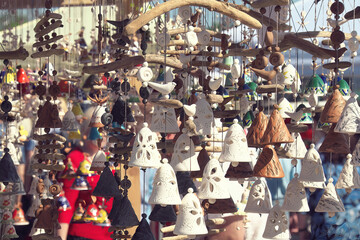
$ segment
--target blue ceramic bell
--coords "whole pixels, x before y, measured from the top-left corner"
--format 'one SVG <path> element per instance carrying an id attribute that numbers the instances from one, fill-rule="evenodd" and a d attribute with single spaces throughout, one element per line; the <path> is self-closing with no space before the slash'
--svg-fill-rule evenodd
<path id="1" fill-rule="evenodd" d="M 71 189 L 81 191 L 91 190 L 92 189 L 90 185 L 85 176 L 79 175 L 75 178 L 75 179 L 71 187 Z"/>

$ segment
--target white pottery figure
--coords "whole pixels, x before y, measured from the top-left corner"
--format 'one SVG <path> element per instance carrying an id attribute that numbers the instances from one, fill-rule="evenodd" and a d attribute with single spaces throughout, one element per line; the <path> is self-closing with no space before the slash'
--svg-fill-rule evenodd
<path id="1" fill-rule="evenodd" d="M 351 164 L 352 155 L 348 153 L 347 158 L 347 159 L 344 165 L 337 182 L 335 186 L 337 190 L 338 189 L 346 189 L 347 193 L 349 193 L 353 190 L 351 189 L 360 188 L 360 177 L 357 170 L 355 166 Z"/>
<path id="2" fill-rule="evenodd" d="M 204 28 L 206 27 L 202 27 L 202 31 L 198 33 L 197 34 L 198 41 L 200 45 L 207 46 L 210 42 L 211 36 L 209 32 Z"/>
<path id="3" fill-rule="evenodd" d="M 263 234 L 263 238 L 268 239 L 279 239 L 286 240 L 290 239 L 289 224 L 286 213 L 282 211 L 279 205 L 275 205 L 270 211 L 267 220 L 264 232 Z"/>
<path id="4" fill-rule="evenodd" d="M 299 82 L 300 77 L 295 67 L 291 64 L 288 64 L 283 68 L 282 73 L 284 76 L 284 80 L 283 84 L 286 85 L 290 86 L 291 85 L 295 82 Z M 300 81 L 300 83 L 299 86 L 301 83 Z M 281 84 L 283 83 L 278 83 Z"/>
<path id="5" fill-rule="evenodd" d="M 152 71 L 148 66 L 148 63 L 146 62 L 144 62 L 142 66 L 143 67 L 140 67 L 137 73 L 137 75 L 138 79 L 142 82 L 147 82 L 151 81 L 154 75 Z"/>
<path id="6" fill-rule="evenodd" d="M 239 62 L 239 59 L 234 59 L 233 64 L 231 67 L 231 74 L 233 81 L 237 80 L 241 75 L 241 66 Z"/>
<path id="7" fill-rule="evenodd" d="M 199 135 L 209 135 L 213 133 L 214 123 L 214 119 L 213 112 L 210 105 L 206 100 L 204 96 L 200 96 L 197 102 L 196 103 L 196 111 L 194 117 L 194 122 L 196 126 L 196 129 Z"/>
<path id="8" fill-rule="evenodd" d="M 159 92 L 164 95 L 170 94 L 174 89 L 176 85 L 176 83 L 174 82 L 169 82 L 164 84 L 153 82 L 148 82 L 148 86 L 149 86 Z"/>
<path id="9" fill-rule="evenodd" d="M 156 41 L 159 46 L 163 48 L 169 44 L 171 36 L 166 32 L 162 33 L 160 33 L 157 35 L 157 39 Z"/>
<path id="10" fill-rule="evenodd" d="M 355 134 L 360 133 L 360 108 L 357 101 L 358 95 L 352 91 L 351 95 L 344 108 L 340 118 L 335 127 L 334 130 L 336 132 L 344 133 L 352 135 Z"/>
<path id="11" fill-rule="evenodd" d="M 189 26 L 188 28 L 188 32 L 185 33 L 185 40 L 186 44 L 190 47 L 193 47 L 197 45 L 198 43 L 198 37 L 196 33 L 194 32 L 194 28 L 193 26 Z"/>
<path id="12" fill-rule="evenodd" d="M 65 131 L 77 131 L 79 129 L 79 125 L 74 114 L 71 110 L 68 110 L 65 114 L 62 121 L 62 130 Z"/>
<path id="13" fill-rule="evenodd" d="M 301 162 L 301 170 L 299 178 L 299 181 L 322 182 L 326 181 L 325 180 L 325 176 L 324 173 L 321 159 L 319 154 L 315 148 L 315 144 L 311 144 L 309 149 L 305 155 L 304 159 Z"/>
<path id="14" fill-rule="evenodd" d="M 309 211 L 309 207 L 308 203 L 305 189 L 303 185 L 298 179 L 298 174 L 296 173 L 294 177 L 289 183 L 287 187 L 284 199 L 283 206 L 282 204 L 281 209 L 282 211 L 295 212 L 307 212 Z"/>
<path id="15" fill-rule="evenodd" d="M 94 156 L 91 164 L 90 171 L 100 171 L 104 170 L 105 166 L 105 162 L 107 162 L 106 155 L 104 151 L 100 150 L 98 150 Z"/>
<path id="16" fill-rule="evenodd" d="M 183 6 L 178 9 L 178 15 L 182 21 L 183 23 L 187 23 L 187 22 L 190 18 L 192 15 L 191 7 L 189 6 Z"/>
<path id="17" fill-rule="evenodd" d="M 323 194 L 320 199 L 316 208 L 315 207 L 315 212 L 328 212 L 329 216 L 330 217 L 334 216 L 336 211 L 337 212 L 344 212 L 345 210 L 344 206 L 337 192 L 333 183 L 333 179 L 331 178 L 330 178 L 328 183 Z"/>
<path id="18" fill-rule="evenodd" d="M 101 105 L 97 105 L 95 108 L 90 121 L 89 126 L 90 127 L 102 127 L 104 126 L 101 121 L 101 118 L 104 113 L 106 113 L 105 108 L 105 107 Z"/>
<path id="19" fill-rule="evenodd" d="M 280 99 L 278 103 L 278 110 L 281 115 L 282 118 L 290 118 L 290 117 L 286 112 L 294 113 L 294 109 L 290 102 L 285 98 L 284 97 Z"/>
<path id="20" fill-rule="evenodd" d="M 284 147 L 284 151 L 286 152 L 286 156 L 289 158 L 303 159 L 305 157 L 307 150 L 307 149 L 304 142 L 303 141 L 301 135 L 298 133 L 293 133 L 295 132 L 291 133 L 292 137 L 294 140 L 294 142 L 290 143 L 286 143 Z"/>
<path id="21" fill-rule="evenodd" d="M 151 125 L 150 129 L 155 132 L 168 133 L 176 133 L 180 131 L 179 128 L 176 118 L 175 110 L 172 108 L 168 108 L 157 105 L 155 105 L 151 123 Z"/>
<path id="22" fill-rule="evenodd" d="M 254 182 L 250 190 L 250 191 L 246 206 L 244 210 L 245 212 L 254 213 L 269 213 L 269 212 L 272 207 L 272 203 L 271 194 L 269 190 L 265 179 L 264 178 L 260 178 Z"/>
<path id="23" fill-rule="evenodd" d="M 196 111 L 196 104 L 188 105 L 184 104 L 183 107 L 184 111 L 187 116 L 192 117 L 195 115 Z"/>

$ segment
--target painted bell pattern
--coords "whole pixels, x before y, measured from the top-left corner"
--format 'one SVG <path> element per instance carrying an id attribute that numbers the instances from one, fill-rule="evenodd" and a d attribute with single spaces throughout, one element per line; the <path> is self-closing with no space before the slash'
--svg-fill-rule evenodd
<path id="1" fill-rule="evenodd" d="M 161 166 L 157 170 L 153 182 L 153 187 L 151 195 L 149 199 L 149 204 L 158 204 L 162 206 L 171 205 L 177 205 L 181 204 L 181 200 L 178 188 L 178 185 L 176 175 L 173 169 L 169 163 L 167 159 L 163 159 Z"/>
<path id="2" fill-rule="evenodd" d="M 336 211 L 337 212 L 344 212 L 345 210 L 344 206 L 337 192 L 333 183 L 333 180 L 334 179 L 330 178 L 328 183 L 323 194 L 320 199 L 315 209 L 315 212 L 328 212 L 329 216 L 330 217 L 334 216 Z"/>
<path id="3" fill-rule="evenodd" d="M 179 208 L 179 213 L 176 221 L 175 228 L 173 232 L 177 235 L 188 235 L 189 238 L 193 238 L 197 235 L 202 235 L 208 233 L 205 223 L 203 212 L 200 202 L 193 192 L 193 189 L 190 188 L 187 193 L 182 200 L 182 203 Z"/>
<path id="4" fill-rule="evenodd" d="M 176 141 L 174 147 L 174 151 L 172 155 L 171 161 L 170 163 L 174 170 L 175 171 L 199 171 L 200 167 L 197 161 L 197 155 L 195 152 L 195 146 L 192 140 L 186 133 L 187 130 L 183 129 L 183 132 Z"/>
<path id="5" fill-rule="evenodd" d="M 271 194 L 269 190 L 265 179 L 263 178 L 259 178 L 261 179 L 256 180 L 252 186 L 250 190 L 249 196 L 244 211 L 250 213 L 269 213 L 269 212 L 272 207 L 272 201 Z"/>
<path id="6" fill-rule="evenodd" d="M 315 144 L 311 144 L 309 149 L 305 155 L 304 159 L 301 162 L 301 170 L 299 178 L 299 181 L 321 182 L 325 182 L 325 177 L 321 159 L 319 154 L 315 148 Z"/>
<path id="7" fill-rule="evenodd" d="M 282 204 L 281 209 L 282 211 L 295 212 L 306 212 L 310 211 L 308 203 L 305 189 L 303 185 L 299 180 L 298 178 L 298 174 L 296 173 L 294 177 L 290 182 L 287 187 L 284 199 L 283 206 Z"/>
<path id="8" fill-rule="evenodd" d="M 132 151 L 130 160 L 129 165 L 132 166 L 136 166 L 144 168 L 158 168 L 160 165 L 161 156 L 157 148 L 157 135 L 148 128 L 148 124 L 144 123 L 142 128 L 136 136 Z"/>
<path id="9" fill-rule="evenodd" d="M 345 106 L 339 120 L 336 125 L 334 131 L 337 132 L 351 134 L 355 134 L 360 133 L 360 108 L 357 101 L 358 96 L 356 93 L 352 92 L 350 97 Z"/>
<path id="10" fill-rule="evenodd" d="M 175 133 L 179 132 L 179 129 L 176 118 L 175 111 L 173 108 L 168 108 L 157 105 L 154 107 L 154 111 L 152 117 L 151 125 L 150 129 L 155 132 L 168 133 Z"/>
<path id="11" fill-rule="evenodd" d="M 263 238 L 268 239 L 279 239 L 286 240 L 290 239 L 289 224 L 286 213 L 282 211 L 279 205 L 275 205 L 270 211 L 267 220 L 264 233 L 263 234 Z"/>
<path id="12" fill-rule="evenodd" d="M 196 111 L 194 116 L 194 120 L 193 120 L 196 126 L 196 129 L 199 135 L 209 135 L 213 133 L 214 123 L 214 119 L 213 112 L 209 103 L 206 101 L 205 96 L 200 96 L 197 101 L 196 104 Z"/>
<path id="13" fill-rule="evenodd" d="M 246 135 L 242 127 L 238 124 L 238 120 L 236 118 L 233 123 L 229 129 L 228 130 L 225 137 L 224 144 L 219 160 L 221 162 L 230 162 L 235 166 L 240 162 L 252 162 L 249 152 Z"/>
<path id="14" fill-rule="evenodd" d="M 307 151 L 307 149 L 303 140 L 300 134 L 298 133 L 291 133 L 292 137 L 294 138 L 294 142 L 292 143 L 286 143 L 284 147 L 284 149 L 286 157 L 291 158 L 302 159 L 304 158 Z"/>
<path id="15" fill-rule="evenodd" d="M 225 175 L 219 161 L 213 156 L 210 160 L 206 165 L 203 172 L 202 182 L 198 190 L 198 197 L 201 199 L 209 199 L 209 203 L 214 203 L 216 199 L 226 199 L 230 198 L 230 196 L 227 184 L 228 184 L 228 180 L 223 176 Z"/>
<path id="16" fill-rule="evenodd" d="M 337 190 L 338 189 L 346 189 L 347 192 L 350 193 L 352 189 L 359 188 L 360 188 L 360 177 L 357 170 L 355 166 L 351 164 L 352 155 L 348 153 L 347 158 L 347 159 L 344 165 L 337 182 L 335 186 Z"/>
<path id="17" fill-rule="evenodd" d="M 284 97 L 280 99 L 278 103 L 278 109 L 280 114 L 282 118 L 290 118 L 290 116 L 285 112 L 290 112 L 290 113 L 294 112 L 294 109 L 290 102 L 285 98 Z"/>

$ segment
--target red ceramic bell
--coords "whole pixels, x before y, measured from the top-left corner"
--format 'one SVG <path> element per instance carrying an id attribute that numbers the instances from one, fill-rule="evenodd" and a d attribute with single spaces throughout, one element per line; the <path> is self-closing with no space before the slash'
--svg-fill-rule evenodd
<path id="1" fill-rule="evenodd" d="M 26 220 L 25 215 L 23 209 L 19 206 L 20 207 L 16 207 L 13 212 L 13 218 L 15 227 L 16 226 L 28 225 L 30 223 Z"/>
<path id="2" fill-rule="evenodd" d="M 24 69 L 23 68 L 19 68 L 17 72 L 17 80 L 20 84 L 24 84 L 29 83 L 29 80 L 27 75 Z"/>

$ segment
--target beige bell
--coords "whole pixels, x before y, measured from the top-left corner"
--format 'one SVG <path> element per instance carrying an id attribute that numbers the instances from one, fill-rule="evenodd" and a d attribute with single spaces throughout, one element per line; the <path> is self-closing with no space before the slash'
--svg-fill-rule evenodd
<path id="1" fill-rule="evenodd" d="M 282 211 L 279 205 L 275 205 L 270 211 L 267 220 L 264 232 L 263 234 L 263 238 L 268 239 L 277 239 L 286 240 L 290 239 L 289 224 L 286 213 Z"/>
<path id="2" fill-rule="evenodd" d="M 346 192 L 349 193 L 354 189 L 356 188 L 360 188 L 360 177 L 357 170 L 355 166 L 351 164 L 352 155 L 348 153 L 347 158 L 347 159 L 344 165 L 337 182 L 335 186 L 336 189 L 346 189 Z"/>
<path id="3" fill-rule="evenodd" d="M 244 211 L 248 213 L 269 213 L 269 212 L 272 207 L 272 203 L 271 194 L 268 188 L 266 180 L 264 178 L 260 178 L 254 182 L 250 190 L 249 196 L 245 207 Z"/>
<path id="4" fill-rule="evenodd" d="M 298 178 L 298 174 L 296 173 L 294 177 L 289 183 L 286 190 L 283 205 L 282 204 L 281 209 L 282 211 L 295 212 L 307 212 L 309 211 L 309 207 L 308 203 L 305 189 L 303 185 L 299 180 Z"/>
<path id="5" fill-rule="evenodd" d="M 345 106 L 339 120 L 336 125 L 335 129 L 333 130 L 336 132 L 349 134 L 353 135 L 354 134 L 360 133 L 360 124 L 359 126 L 360 118 L 360 108 L 357 101 L 358 96 L 356 93 L 352 92 L 350 97 Z"/>
<path id="6" fill-rule="evenodd" d="M 100 150 L 98 150 L 96 154 L 94 156 L 91 164 L 90 171 L 102 171 L 105 167 L 105 162 L 107 162 L 106 155 L 104 151 Z"/>
<path id="7" fill-rule="evenodd" d="M 335 212 L 344 212 L 345 210 L 344 206 L 337 192 L 333 183 L 333 179 L 331 177 L 325 189 L 325 190 L 318 203 L 316 209 L 315 207 L 315 212 L 328 212 L 329 216 L 329 217 L 333 217 L 335 214 Z"/>
<path id="8" fill-rule="evenodd" d="M 97 105 L 95 108 L 90 121 L 89 126 L 90 127 L 104 127 L 104 125 L 101 121 L 101 118 L 104 113 L 106 113 L 105 108 L 105 107 L 101 105 Z"/>
<path id="9" fill-rule="evenodd" d="M 197 131 L 199 135 L 208 135 L 213 134 L 214 122 L 213 110 L 212 109 L 210 105 L 206 100 L 204 95 L 203 95 L 199 97 L 197 102 L 196 103 L 196 111 L 194 116 L 194 120 L 193 120 L 196 126 L 196 131 Z"/>
<path id="10" fill-rule="evenodd" d="M 159 105 L 155 105 L 154 110 L 154 114 L 153 112 L 152 119 L 150 129 L 155 132 L 168 133 L 176 133 L 180 131 L 178 125 L 176 118 L 175 111 L 173 108 L 167 108 Z"/>
<path id="11" fill-rule="evenodd" d="M 325 177 L 321 159 L 319 154 L 315 148 L 315 144 L 311 144 L 309 149 L 305 155 L 304 159 L 301 162 L 301 170 L 299 178 L 299 181 L 318 182 L 324 182 L 325 181 Z"/>
<path id="12" fill-rule="evenodd" d="M 307 151 L 307 149 L 300 134 L 298 133 L 291 133 L 292 137 L 294 138 L 294 142 L 292 143 L 286 143 L 284 147 L 285 156 L 288 158 L 304 159 L 302 158 L 304 158 Z"/>

